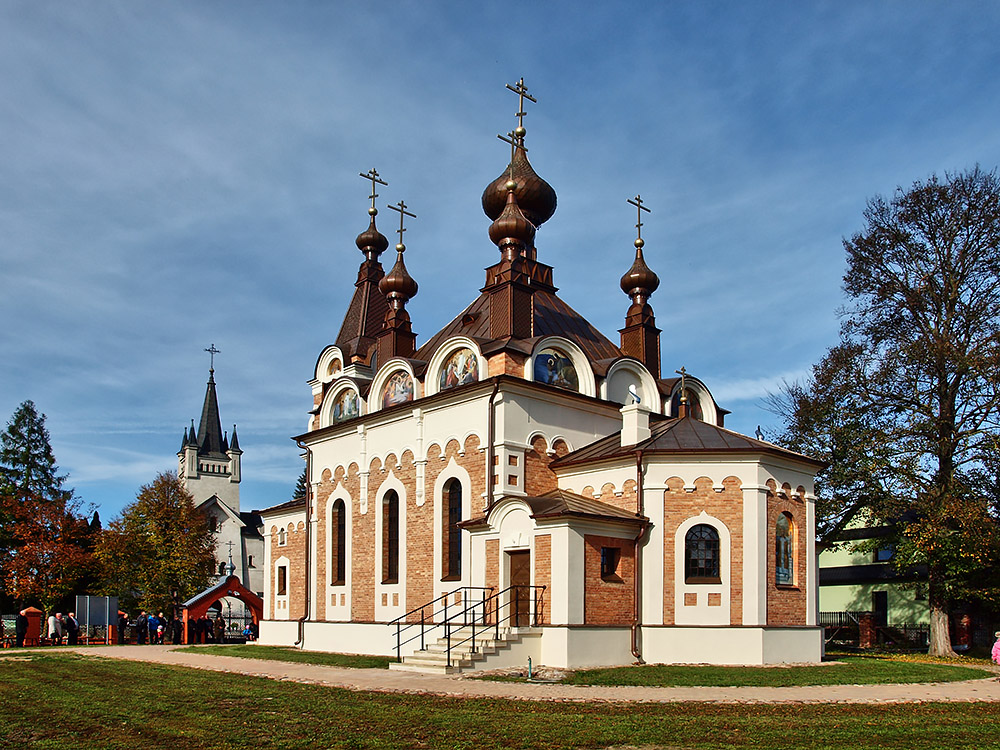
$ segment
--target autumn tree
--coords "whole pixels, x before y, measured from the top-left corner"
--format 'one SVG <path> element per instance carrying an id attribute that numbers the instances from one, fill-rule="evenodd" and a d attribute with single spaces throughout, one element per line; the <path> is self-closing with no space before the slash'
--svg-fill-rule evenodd
<path id="1" fill-rule="evenodd" d="M 79 503 L 72 490 L 64 488 L 65 476 L 59 474 L 43 413 L 39 414 L 33 402 L 25 401 L 17 409 L 0 437 L 0 578 L 6 598 L 39 603 L 47 612 L 86 581 L 95 572 L 88 524 L 79 514 Z"/>
<path id="2" fill-rule="evenodd" d="M 995 173 L 976 169 L 916 183 L 908 190 L 898 189 L 890 201 L 878 196 L 868 202 L 863 230 L 844 242 L 849 264 L 844 280 L 848 303 L 842 313 L 841 341 L 816 368 L 813 380 L 791 396 L 795 407 L 787 416 L 785 443 L 803 447 L 829 439 L 829 450 L 821 452 L 833 466 L 825 489 L 837 508 L 852 500 L 866 509 L 873 521 L 892 523 L 898 531 L 895 560 L 898 566 L 927 565 L 931 626 L 930 654 L 951 654 L 948 621 L 950 602 L 971 593 L 969 583 L 999 549 L 994 499 L 990 499 L 984 469 L 995 458 L 1000 410 L 1000 187 Z"/>
<path id="3" fill-rule="evenodd" d="M 123 605 L 132 608 L 139 607 L 152 611 L 169 608 L 172 603 L 172 592 L 176 591 L 182 601 L 202 591 L 209 583 L 215 562 L 214 552 L 215 540 L 204 516 L 196 510 L 193 498 L 174 473 L 161 473 L 151 484 L 142 486 L 135 501 L 124 509 L 119 517 L 111 521 L 101 535 L 95 552 L 105 571 L 104 593 L 118 596 Z"/>

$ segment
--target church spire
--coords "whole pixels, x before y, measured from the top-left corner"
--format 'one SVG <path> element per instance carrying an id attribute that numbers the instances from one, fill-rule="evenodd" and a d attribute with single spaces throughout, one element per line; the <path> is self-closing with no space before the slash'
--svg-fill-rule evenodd
<path id="1" fill-rule="evenodd" d="M 345 364 L 355 363 L 370 364 L 376 336 L 381 329 L 388 307 L 385 296 L 378 291 L 378 284 L 385 274 L 378 257 L 388 248 L 389 242 L 376 228 L 377 209 L 375 205 L 378 185 L 386 186 L 387 182 L 381 179 L 379 173 L 373 168 L 366 173 L 358 173 L 361 177 L 371 182 L 370 206 L 368 212 L 370 219 L 369 227 L 356 238 L 356 245 L 365 257 L 359 268 L 354 292 L 335 343 L 344 352 Z"/>
<path id="2" fill-rule="evenodd" d="M 204 351 L 211 352 L 212 360 L 200 422 L 197 434 L 197 440 L 199 447 L 199 455 L 214 455 L 220 457 L 225 457 L 225 449 L 214 376 L 214 355 L 220 352 L 213 345 Z"/>
<path id="3" fill-rule="evenodd" d="M 411 357 L 415 349 L 416 336 L 412 333 L 409 315 L 404 306 L 418 291 L 418 284 L 408 273 L 403 258 L 406 248 L 403 242 L 404 220 L 406 216 L 416 219 L 416 215 L 408 211 L 405 203 L 401 200 L 398 204 L 388 207 L 400 213 L 399 241 L 396 246 L 397 260 L 390 272 L 383 277 L 378 285 L 379 289 L 386 298 L 388 306 L 382 329 L 377 336 L 378 348 L 378 362 L 383 363 L 394 357 Z"/>
<path id="4" fill-rule="evenodd" d="M 626 314 L 625 327 L 620 330 L 622 352 L 643 362 L 656 379 L 660 377 L 660 330 L 656 328 L 654 312 L 648 302 L 649 297 L 659 286 L 659 277 L 646 265 L 643 255 L 644 241 L 641 236 L 642 218 L 642 211 L 651 212 L 644 204 L 639 194 L 632 199 L 628 199 L 628 203 L 636 207 L 637 215 L 637 237 L 634 243 L 636 255 L 632 266 L 621 279 L 620 285 L 624 293 L 630 297 L 632 302 Z"/>

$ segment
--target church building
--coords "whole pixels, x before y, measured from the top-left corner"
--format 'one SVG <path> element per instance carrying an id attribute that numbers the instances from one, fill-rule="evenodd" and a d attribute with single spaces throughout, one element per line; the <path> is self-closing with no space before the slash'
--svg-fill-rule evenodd
<path id="1" fill-rule="evenodd" d="M 218 352 L 212 344 L 213 365 L 210 370 L 200 421 L 196 429 L 193 419 L 190 428 L 185 430 L 178 456 L 178 476 L 184 486 L 194 497 L 197 509 L 206 516 L 210 528 L 215 536 L 216 562 L 213 580 L 222 581 L 230 575 L 236 575 L 247 589 L 263 597 L 264 587 L 264 542 L 260 531 L 261 519 L 255 512 L 242 512 L 240 506 L 241 452 L 235 424 L 231 438 L 222 430 L 214 372 L 214 354 Z M 242 613 L 243 605 L 238 603 L 238 613 Z"/>
<path id="2" fill-rule="evenodd" d="M 510 134 L 511 162 L 481 195 L 490 244 L 466 237 L 467 245 L 495 253 L 482 283 L 468 279 L 470 302 L 439 332 L 418 345 L 405 305 L 419 290 L 404 261 L 405 204 L 398 203 L 400 241 L 388 274 L 379 260 L 390 244 L 376 227 L 378 172 L 361 175 L 372 182 L 369 226 L 355 241 L 364 256 L 340 332 L 319 355 L 311 380 L 312 404 L 308 431 L 296 438 L 307 461 L 309 497 L 262 511 L 266 572 L 260 642 L 331 651 L 399 655 L 404 667 L 431 668 L 444 648 L 449 669 L 535 663 L 568 668 L 638 662 L 754 664 L 820 661 L 823 641 L 818 623 L 813 478 L 820 462 L 724 428 L 725 414 L 702 379 L 661 367 L 661 338 L 650 300 L 660 282 L 643 257 L 641 197 L 631 201 L 640 218 L 632 263 L 620 280 L 623 326 L 613 342 L 558 296 L 555 271 L 535 242 L 536 230 L 556 212 L 556 192 L 532 168 L 525 149 L 524 98 L 531 99 L 522 83 L 509 87 L 521 97 L 517 128 Z"/>

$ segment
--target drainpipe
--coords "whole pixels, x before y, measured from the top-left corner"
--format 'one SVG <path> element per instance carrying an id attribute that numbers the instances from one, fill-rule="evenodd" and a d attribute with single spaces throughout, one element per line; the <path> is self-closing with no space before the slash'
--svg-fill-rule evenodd
<path id="1" fill-rule="evenodd" d="M 306 474 L 307 478 L 306 499 L 305 542 L 305 562 L 304 611 L 303 616 L 298 619 L 298 640 L 293 644 L 297 647 L 304 648 L 304 623 L 308 620 L 311 603 L 311 546 L 310 542 L 311 530 L 312 485 L 311 480 L 311 462 L 312 456 L 310 448 L 299 441 L 295 441 L 298 447 L 306 452 Z"/>
<path id="2" fill-rule="evenodd" d="M 495 439 L 495 400 L 499 390 L 500 384 L 499 378 L 497 378 L 489 399 L 488 420 L 488 436 L 487 459 L 486 473 L 487 495 L 487 503 L 486 512 L 487 516 L 492 508 L 494 500 L 493 468 L 495 457 L 494 443 Z"/>
<path id="3" fill-rule="evenodd" d="M 649 521 L 644 521 L 634 541 L 634 557 L 633 620 L 631 628 L 631 652 L 638 663 L 645 663 L 642 657 L 640 635 L 641 611 L 641 574 L 642 568 L 640 546 L 642 539 L 650 525 Z M 644 516 L 644 491 L 642 466 L 643 452 L 640 448 L 635 454 L 636 460 L 636 476 L 637 512 L 639 516 Z"/>

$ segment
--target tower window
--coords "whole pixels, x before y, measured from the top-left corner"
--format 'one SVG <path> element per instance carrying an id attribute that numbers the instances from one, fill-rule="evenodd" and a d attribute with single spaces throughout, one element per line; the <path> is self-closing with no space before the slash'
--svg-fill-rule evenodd
<path id="1" fill-rule="evenodd" d="M 443 575 L 443 580 L 459 580 L 461 576 L 461 529 L 459 525 L 462 519 L 462 485 L 458 479 L 452 479 L 446 486 L 444 492 L 444 502 L 442 506 L 443 527 L 442 531 L 443 549 L 442 569 Z"/>
<path id="2" fill-rule="evenodd" d="M 621 578 L 617 573 L 620 561 L 621 553 L 621 549 L 617 547 L 601 547 L 601 579 L 607 582 L 622 582 Z"/>
<path id="3" fill-rule="evenodd" d="M 346 508 L 343 500 L 338 500 L 334 503 L 332 511 L 333 517 L 332 529 L 334 536 L 332 543 L 334 568 L 332 585 L 341 585 L 345 583 L 346 573 Z"/>

